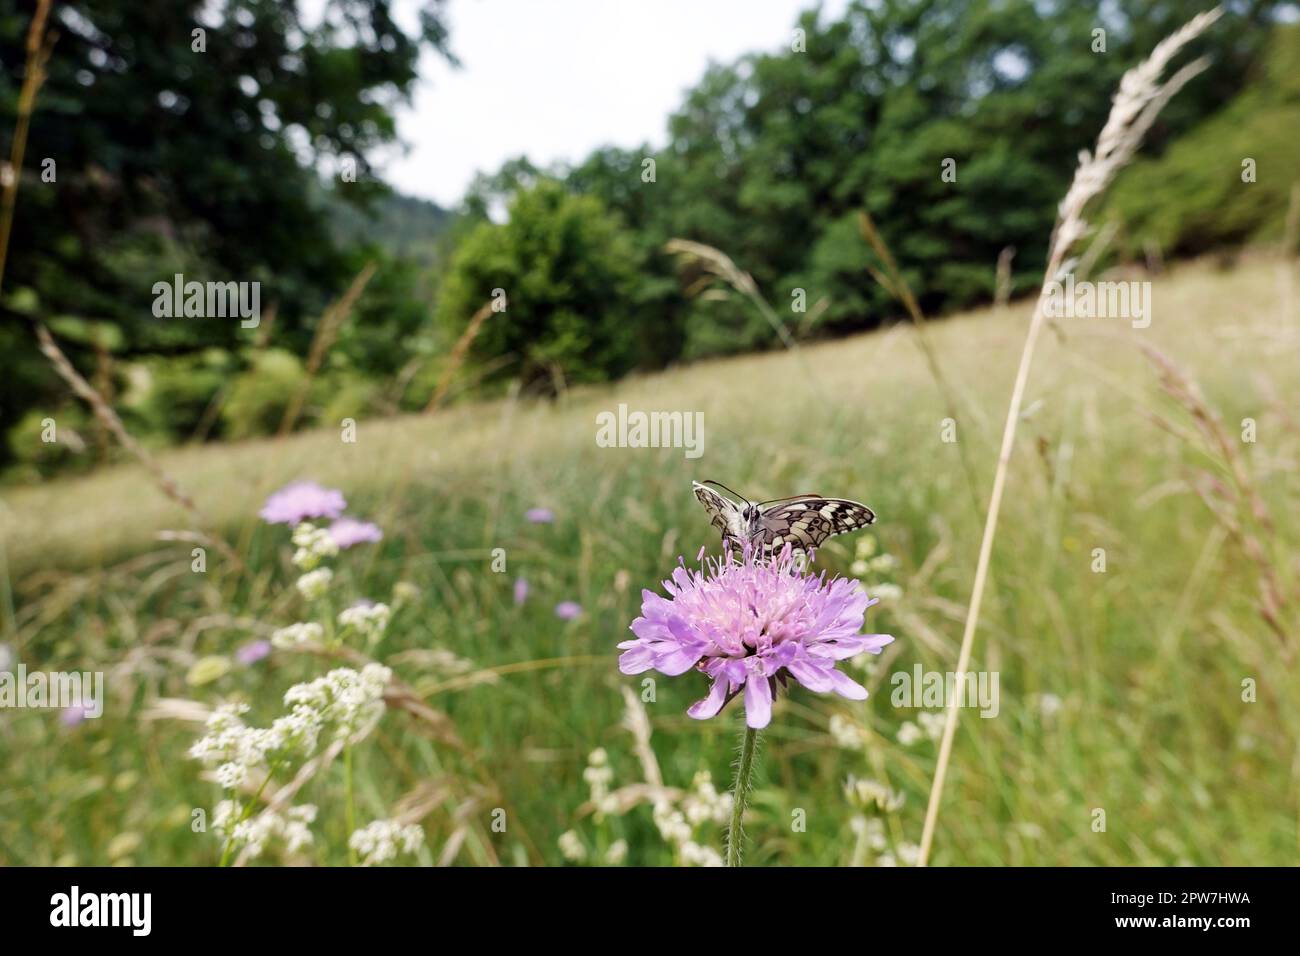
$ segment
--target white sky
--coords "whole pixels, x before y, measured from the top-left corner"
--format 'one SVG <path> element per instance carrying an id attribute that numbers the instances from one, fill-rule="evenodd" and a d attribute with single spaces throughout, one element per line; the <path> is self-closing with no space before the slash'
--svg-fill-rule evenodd
<path id="1" fill-rule="evenodd" d="M 476 171 L 493 172 L 504 160 L 523 154 L 542 167 L 556 160 L 579 161 L 598 145 L 664 144 L 667 118 L 680 104 L 685 91 L 699 80 L 710 61 L 729 62 L 750 51 L 788 48 L 799 11 L 815 6 L 818 0 L 451 0 L 447 7 L 451 48 L 463 64 L 455 70 L 437 56 L 426 55 L 412 107 L 399 113 L 398 130 L 411 152 L 381 164 L 382 175 L 399 190 L 454 207 Z M 849 0 L 822 0 L 823 17 L 840 17 Z"/>

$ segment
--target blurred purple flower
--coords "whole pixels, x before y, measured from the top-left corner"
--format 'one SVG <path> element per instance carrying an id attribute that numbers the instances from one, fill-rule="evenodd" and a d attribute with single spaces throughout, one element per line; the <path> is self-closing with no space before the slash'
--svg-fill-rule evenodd
<path id="1" fill-rule="evenodd" d="M 259 515 L 267 523 L 295 525 L 309 518 L 339 518 L 346 506 L 346 502 L 341 492 L 334 489 L 327 489 L 314 482 L 304 481 L 289 484 L 269 496 Z"/>
<path id="2" fill-rule="evenodd" d="M 531 523 L 538 524 L 548 524 L 553 522 L 555 517 L 554 512 L 548 508 L 532 508 L 527 511 L 525 515 L 526 519 Z"/>
<path id="3" fill-rule="evenodd" d="M 245 644 L 238 648 L 235 654 L 236 659 L 242 664 L 250 665 L 265 658 L 270 654 L 272 646 L 268 640 L 257 640 Z"/>
<path id="4" fill-rule="evenodd" d="M 529 591 L 529 584 L 527 580 L 521 576 L 517 578 L 514 583 L 513 592 L 514 603 L 518 606 L 522 606 L 527 599 Z"/>
<path id="5" fill-rule="evenodd" d="M 879 653 L 894 637 L 860 634 L 867 608 L 874 604 L 857 580 L 813 575 L 795 567 L 794 556 L 789 547 L 769 561 L 748 552 L 741 561 L 729 554 L 723 559 L 709 559 L 698 572 L 679 566 L 664 585 L 668 598 L 643 589 L 642 614 L 630 626 L 637 639 L 621 642 L 620 670 L 627 675 L 653 669 L 673 677 L 696 667 L 714 680 L 708 695 L 687 710 L 696 719 L 710 718 L 743 689 L 747 726 L 761 729 L 769 724 L 774 693 L 792 678 L 814 692 L 833 692 L 851 699 L 866 699 L 867 690 L 835 667 L 836 662 L 866 652 Z"/>
<path id="6" fill-rule="evenodd" d="M 578 617 L 582 614 L 582 609 L 581 605 L 573 601 L 563 601 L 556 605 L 554 609 L 555 615 L 562 620 L 572 620 Z"/>
<path id="7" fill-rule="evenodd" d="M 360 521 L 350 517 L 344 516 L 333 522 L 329 528 L 329 533 L 339 548 L 345 550 L 357 544 L 368 542 L 377 542 L 383 539 L 383 531 L 375 523 Z"/>
<path id="8" fill-rule="evenodd" d="M 64 708 L 60 714 L 60 720 L 62 724 L 68 727 L 73 727 L 78 725 L 85 719 L 89 712 L 89 708 L 84 704 L 75 704 Z"/>

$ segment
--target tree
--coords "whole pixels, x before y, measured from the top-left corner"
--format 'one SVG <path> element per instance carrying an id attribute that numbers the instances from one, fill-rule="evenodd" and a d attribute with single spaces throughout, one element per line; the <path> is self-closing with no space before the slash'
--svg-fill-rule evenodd
<path id="1" fill-rule="evenodd" d="M 343 192 L 358 202 L 384 189 L 369 176 L 368 153 L 395 138 L 393 107 L 411 93 L 422 48 L 446 49 L 440 0 L 424 4 L 416 31 L 406 32 L 393 20 L 391 0 L 328 0 L 319 23 L 307 23 L 296 0 L 150 0 L 67 0 L 56 5 L 52 24 L 59 34 L 33 119 L 19 196 L 2 312 L 7 321 L 68 315 L 121 328 L 122 354 L 180 353 L 211 346 L 233 347 L 244 334 L 237 320 L 157 320 L 151 310 L 153 284 L 180 271 L 188 280 L 261 282 L 263 304 L 278 303 L 275 338 L 299 348 L 310 335 L 305 323 L 350 281 L 352 259 L 334 243 L 312 181 L 319 177 L 353 180 Z M 62 393 L 60 385 L 34 356 L 27 331 L 7 328 L 5 346 L 16 351 L 0 392 L 0 417 L 10 423 L 23 408 Z M 0 15 L 0 106 L 12 126 L 24 60 L 23 43 L 33 3 Z M 46 159 L 55 161 L 55 180 L 41 179 Z M 85 365 L 85 355 L 73 345 L 73 361 Z"/>
<path id="2" fill-rule="evenodd" d="M 510 203 L 506 223 L 479 222 L 458 247 L 442 291 L 438 312 L 439 324 L 452 335 L 459 335 L 472 315 L 487 302 L 504 298 L 504 311 L 489 317 L 474 340 L 471 354 L 481 363 L 504 356 L 510 364 L 495 370 L 488 378 L 519 377 L 525 385 L 547 391 L 553 389 L 557 371 L 568 382 L 600 381 L 622 375 L 636 364 L 637 328 L 628 306 L 634 294 L 640 257 L 628 233 L 595 197 L 574 195 L 553 179 L 541 179 L 530 189 L 519 191 Z"/>

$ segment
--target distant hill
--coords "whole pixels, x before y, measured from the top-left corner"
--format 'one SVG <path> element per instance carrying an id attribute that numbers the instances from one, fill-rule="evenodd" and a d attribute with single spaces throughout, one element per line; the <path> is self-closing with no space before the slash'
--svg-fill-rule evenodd
<path id="1" fill-rule="evenodd" d="M 322 187 L 321 198 L 329 210 L 331 229 L 340 242 L 373 242 L 395 255 L 405 258 L 424 260 L 432 257 L 437 240 L 447 231 L 455 214 L 431 201 L 394 192 L 375 198 L 367 209 L 342 200 L 331 190 Z"/>

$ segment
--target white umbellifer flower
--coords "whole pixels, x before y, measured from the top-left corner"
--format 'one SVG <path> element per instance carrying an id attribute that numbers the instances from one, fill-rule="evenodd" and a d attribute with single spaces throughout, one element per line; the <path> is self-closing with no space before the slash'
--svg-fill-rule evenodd
<path id="1" fill-rule="evenodd" d="M 333 571 L 328 568 L 320 568 L 303 574 L 296 582 L 296 586 L 301 595 L 308 600 L 315 600 L 324 595 L 328 589 L 333 577 Z"/>
<path id="2" fill-rule="evenodd" d="M 409 855 L 418 852 L 424 841 L 424 831 L 418 824 L 403 825 L 393 820 L 376 820 L 351 835 L 348 846 L 360 856 L 360 865 L 369 866 L 392 861 L 400 853 Z"/>
<path id="3" fill-rule="evenodd" d="M 1050 718 L 1060 711 L 1063 705 L 1062 699 L 1057 695 L 1050 693 L 1043 693 L 1038 696 L 1038 703 L 1040 711 L 1043 717 Z"/>
<path id="4" fill-rule="evenodd" d="M 285 853 L 296 854 L 312 845 L 314 841 L 308 826 L 315 819 L 317 810 L 314 805 L 307 804 L 289 808 L 283 815 L 267 811 L 259 813 L 246 820 L 239 820 L 239 812 L 234 802 L 227 800 L 216 805 L 213 815 L 213 829 L 221 838 L 229 840 L 234 850 L 246 850 L 250 858 L 260 858 L 271 846 L 282 846 Z"/>
<path id="5" fill-rule="evenodd" d="M 893 554 L 883 553 L 871 559 L 869 563 L 871 570 L 876 572 L 889 571 L 895 569 L 899 564 L 898 560 Z"/>
<path id="6" fill-rule="evenodd" d="M 870 570 L 870 566 L 866 560 L 855 560 L 850 565 L 850 574 L 855 577 L 862 578 L 866 576 Z"/>
<path id="7" fill-rule="evenodd" d="M 653 819 L 661 835 L 665 841 L 675 846 L 683 845 L 691 840 L 693 831 L 684 814 L 666 801 L 661 801 L 655 804 L 653 812 Z"/>
<path id="8" fill-rule="evenodd" d="M 353 630 L 368 641 L 376 641 L 386 628 L 390 615 L 390 609 L 386 604 L 379 603 L 375 604 L 357 604 L 341 612 L 338 616 L 338 623 L 343 630 Z"/>
<path id="9" fill-rule="evenodd" d="M 837 745 L 843 748 L 851 750 L 862 750 L 865 743 L 865 735 L 859 725 L 840 714 L 832 714 L 829 723 L 829 731 L 830 735 Z"/>
<path id="10" fill-rule="evenodd" d="M 915 866 L 919 860 L 920 856 L 920 846 L 909 843 L 900 843 L 896 849 L 897 857 L 900 863 L 905 866 Z"/>
<path id="11" fill-rule="evenodd" d="M 873 780 L 856 778 L 851 774 L 846 781 L 845 790 L 850 801 L 866 809 L 876 809 L 886 812 L 894 812 L 901 808 L 904 802 L 904 795 L 900 792 L 893 791 L 883 784 Z"/>
<path id="12" fill-rule="evenodd" d="M 215 772 L 216 779 L 219 785 L 224 789 L 232 790 L 238 788 L 247 778 L 249 768 L 244 764 L 231 761 L 220 765 Z"/>
<path id="13" fill-rule="evenodd" d="M 612 866 L 618 866 L 623 864 L 627 858 L 628 848 L 627 840 L 620 839 L 611 844 L 607 850 L 605 859 L 606 863 Z"/>
<path id="14" fill-rule="evenodd" d="M 877 866 L 893 868 L 898 866 L 898 862 L 893 854 L 885 852 L 879 855 L 877 859 Z"/>
<path id="15" fill-rule="evenodd" d="M 683 864 L 688 866 L 719 867 L 723 865 L 722 857 L 717 851 L 710 847 L 702 846 L 692 841 L 686 841 L 681 848 L 681 857 Z"/>
<path id="16" fill-rule="evenodd" d="M 310 571 L 318 567 L 322 559 L 336 556 L 339 552 L 338 544 L 327 529 L 317 528 L 309 522 L 303 522 L 297 526 L 292 536 L 292 542 L 297 547 L 292 560 L 295 565 L 305 571 Z"/>
<path id="17" fill-rule="evenodd" d="M 871 595 L 876 598 L 882 601 L 895 602 L 902 598 L 903 594 L 903 589 L 899 585 L 889 582 L 881 582 L 871 586 Z"/>
<path id="18" fill-rule="evenodd" d="M 927 711 L 919 714 L 917 718 L 920 727 L 931 740 L 939 740 L 942 735 L 946 718 L 943 712 L 935 712 Z"/>
<path id="19" fill-rule="evenodd" d="M 594 767 L 602 767 L 608 764 L 608 756 L 604 748 L 597 748 L 589 754 L 588 761 L 589 766 Z"/>
<path id="20" fill-rule="evenodd" d="M 571 829 L 561 834 L 557 842 L 562 855 L 567 860 L 574 862 L 583 862 L 587 857 L 587 850 L 576 831 Z"/>
<path id="21" fill-rule="evenodd" d="M 867 846 L 874 851 L 879 852 L 886 847 L 886 839 L 883 819 L 876 817 L 867 817 L 856 815 L 850 819 L 850 827 L 854 834 L 864 838 Z"/>
<path id="22" fill-rule="evenodd" d="M 897 739 L 900 744 L 906 747 L 912 746 L 924 738 L 925 735 L 920 728 L 914 723 L 910 721 L 906 721 L 901 725 L 897 734 Z"/>
<path id="23" fill-rule="evenodd" d="M 383 699 L 384 691 L 391 677 L 391 669 L 371 662 L 360 673 L 350 668 L 338 668 L 313 681 L 291 686 L 284 696 L 284 704 L 296 708 L 303 707 L 302 718 L 305 722 L 315 721 L 318 726 L 330 728 L 333 739 L 356 741 L 366 736 L 382 716 L 385 707 Z"/>
<path id="24" fill-rule="evenodd" d="M 300 622 L 275 630 L 271 637 L 271 642 L 274 647 L 282 649 L 289 649 L 309 643 L 320 643 L 324 637 L 324 629 L 319 623 L 311 622 Z"/>

